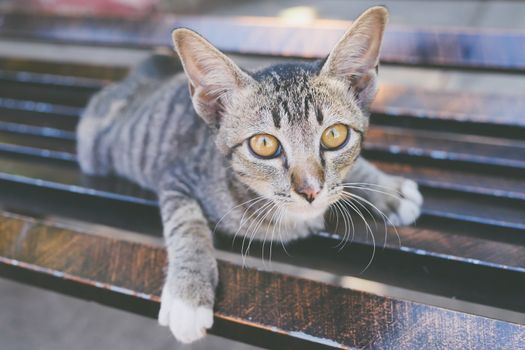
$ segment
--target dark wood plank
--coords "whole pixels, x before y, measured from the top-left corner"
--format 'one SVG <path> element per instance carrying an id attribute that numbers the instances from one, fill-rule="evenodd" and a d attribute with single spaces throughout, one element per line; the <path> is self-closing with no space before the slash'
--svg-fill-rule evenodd
<path id="1" fill-rule="evenodd" d="M 0 179 L 5 181 L 28 184 L 35 186 L 50 188 L 66 192 L 76 193 L 103 198 L 157 207 L 157 200 L 154 194 L 122 178 L 106 177 L 93 177 L 82 174 L 77 166 L 70 163 L 56 162 L 51 162 L 40 159 L 29 159 L 0 157 Z"/>
<path id="2" fill-rule="evenodd" d="M 471 264 L 525 273 L 525 247 L 522 241 L 515 241 L 511 242 L 503 240 L 499 241 L 492 238 L 500 234 L 505 234 L 503 230 L 496 228 L 490 229 L 490 235 L 475 235 L 463 229 L 449 226 L 441 229 L 417 225 L 413 227 L 401 227 L 396 230 L 389 228 L 386 240 L 383 228 L 372 225 L 376 242 L 375 243 L 378 250 L 382 247 L 428 257 L 435 257 L 440 259 L 467 262 Z M 353 237 L 354 242 L 368 245 L 372 244 L 371 238 L 362 227 L 361 223 L 356 223 L 360 228 Z M 344 227 L 340 225 L 337 231 L 342 238 L 344 231 Z"/>
<path id="3" fill-rule="evenodd" d="M 37 75 L 33 73 L 0 71 L 0 94 L 3 98 L 26 99 L 31 99 L 43 102 L 55 103 L 74 106 L 84 106 L 88 101 L 92 94 L 102 87 L 93 81 L 85 79 L 47 75 Z"/>
<path id="4" fill-rule="evenodd" d="M 395 250 L 461 261 L 469 264 L 473 263 L 525 272 L 525 245 L 511 243 L 505 238 L 509 235 L 506 228 L 492 226 L 486 235 L 479 235 L 480 230 L 475 227 L 471 229 L 463 227 L 457 228 L 451 227 L 439 229 L 425 227 L 419 222 L 416 227 L 401 227 L 396 230 L 401 236 L 401 247 L 396 237 L 395 231 L 391 230 L 388 235 L 387 248 Z M 144 205 L 156 208 L 157 202 L 154 195 L 122 179 L 89 177 L 81 174 L 77 168 L 66 163 L 50 163 L 44 160 L 25 160 L 18 158 L 12 159 L 0 157 L 0 180 L 9 183 L 18 183 L 56 190 L 66 194 L 79 195 L 86 199 L 96 197 L 115 201 L 111 206 L 116 206 L 118 202 Z M 450 209 L 448 213 L 465 214 L 475 201 L 468 198 L 459 204 L 429 207 L 434 199 L 430 196 L 426 198 L 426 211 Z M 502 219 L 497 212 L 484 210 L 488 206 L 484 206 L 482 211 L 469 220 L 481 221 Z M 355 242 L 369 245 L 373 242 L 365 235 L 358 235 L 367 231 L 362 226 L 356 231 Z M 376 228 L 376 246 L 383 246 L 384 228 L 380 223 Z M 336 231 L 335 227 L 330 228 L 338 233 L 335 237 L 328 235 L 326 238 L 337 241 L 344 235 L 342 221 Z M 512 220 L 519 225 L 523 225 L 519 209 L 513 208 L 508 210 L 518 216 Z M 446 239 L 450 234 L 455 243 L 450 245 Z M 450 198 L 452 202 L 462 197 L 452 195 Z M 491 242 L 497 245 L 497 250 L 491 250 Z M 354 224 L 361 225 L 358 217 Z M 423 244 L 418 240 L 427 237 Z M 425 236 L 417 234 L 424 230 Z M 468 253 L 463 249 L 468 246 Z M 501 239 L 502 243 L 495 243 Z"/>
<path id="5" fill-rule="evenodd" d="M 521 230 L 525 230 L 525 203 L 522 201 L 516 201 L 500 200 L 494 197 L 462 194 L 452 194 L 446 191 L 442 190 L 427 189 L 423 188 L 423 194 L 425 201 L 422 212 L 426 216 L 479 223 L 492 226 L 505 227 Z"/>
<path id="6" fill-rule="evenodd" d="M 382 152 L 386 154 L 401 154 L 413 157 L 421 157 L 439 160 L 444 160 L 507 167 L 518 169 L 525 169 L 525 142 L 517 140 L 510 140 L 499 138 L 495 138 L 439 132 L 406 129 L 393 127 L 384 127 L 374 126 L 369 129 L 365 137 L 364 147 L 365 151 Z"/>
<path id="7" fill-rule="evenodd" d="M 10 83 L 14 84 L 19 83 L 33 84 L 40 87 L 52 89 L 55 88 L 63 88 L 82 89 L 87 92 L 92 92 L 100 89 L 110 81 L 84 77 L 77 77 L 68 75 L 44 73 L 38 73 L 29 71 L 17 70 L 10 70 L 0 69 L 0 82 L 5 84 Z M 63 66 L 68 66 L 68 64 Z"/>
<path id="8" fill-rule="evenodd" d="M 440 192 L 426 193 L 426 197 L 431 199 L 425 210 L 425 216 L 448 217 L 452 214 L 459 215 L 461 220 L 520 229 L 522 204 L 514 207 L 515 202 L 492 200 L 491 197 L 497 197 L 523 200 L 520 179 L 505 179 L 500 176 L 486 175 L 480 177 L 472 172 L 460 171 L 452 172 L 452 176 L 445 176 L 451 171 L 419 166 L 411 166 L 382 162 L 400 173 L 415 174 L 424 181 L 423 186 L 431 190 L 437 188 L 452 190 L 456 192 L 445 192 L 446 198 L 440 198 Z M 463 231 L 454 233 L 459 238 L 455 240 L 457 247 L 466 246 L 470 248 L 467 253 L 442 245 L 451 230 L 435 230 L 424 224 L 425 235 L 420 234 L 416 237 L 426 237 L 426 241 L 422 243 L 415 240 L 408 228 L 403 228 L 401 235 L 403 244 L 397 247 L 390 242 L 386 247 L 392 250 L 417 255 L 435 257 L 439 259 L 512 271 L 523 272 L 523 263 L 519 257 L 525 256 L 519 244 L 505 242 L 508 232 L 493 232 L 492 236 L 472 236 L 472 232 L 467 233 Z M 148 198 L 131 187 L 131 192 L 119 181 L 103 179 L 99 181 L 79 175 L 78 170 L 66 164 L 30 161 L 15 162 L 11 159 L 8 163 L 2 163 L 2 169 L 6 169 L 1 178 L 5 181 L 13 183 L 23 183 L 53 189 L 67 193 L 81 193 L 87 196 L 97 196 L 114 200 L 156 206 L 156 202 L 153 196 Z M 76 109 L 66 108 L 67 113 L 60 115 L 56 111 L 64 110 L 65 106 L 8 99 L 6 105 L 12 107 L 2 109 L 8 113 L 16 112 L 27 117 L 26 121 L 7 118 L 6 122 L 0 122 L 0 128 L 11 132 L 40 134 L 37 129 L 47 130 L 39 125 L 49 116 L 68 124 L 62 130 L 72 130 L 78 114 L 71 113 Z M 425 138 L 428 134 L 411 130 L 403 130 L 401 137 L 396 128 L 381 127 L 376 135 L 377 144 L 385 149 L 389 145 L 381 140 L 384 136 L 397 138 L 405 153 L 411 153 L 421 143 L 417 138 Z M 500 146 L 520 147 L 520 142 L 498 139 L 490 138 L 468 137 L 461 142 L 460 150 L 476 154 L 470 145 L 479 143 Z M 457 148 L 458 143 L 449 147 L 448 142 L 460 135 L 456 134 L 430 133 L 435 136 L 423 141 L 424 146 L 430 149 L 446 146 L 453 150 Z M 46 156 L 46 151 L 40 153 L 43 140 L 36 141 L 37 147 L 32 147 L 29 153 L 26 149 L 35 141 L 26 136 L 21 138 L 22 153 Z M 67 146 L 54 140 L 51 147 L 56 151 L 66 151 L 70 160 L 74 160 L 72 142 Z M 495 242 L 504 259 L 500 260 L 491 255 L 490 245 Z M 486 208 L 491 206 L 499 208 L 502 212 L 491 211 L 485 216 Z M 369 240 L 358 237 L 355 241 L 366 245 L 372 244 Z M 477 193 L 488 197 L 461 196 L 461 193 Z M 23 129 L 28 125 L 35 126 L 34 132 Z M 11 134 L 5 132 L 8 141 L 12 142 Z M 64 159 L 52 152 L 51 158 Z M 330 239 L 340 239 L 342 235 L 336 235 Z M 493 150 L 488 154 L 498 156 Z M 55 123 L 43 124 L 52 127 Z M 4 149 L 11 153 L 14 149 Z M 498 182 L 503 182 L 503 186 L 498 186 Z M 502 222 L 493 222 L 503 218 Z"/>
<path id="9" fill-rule="evenodd" d="M 374 164 L 384 171 L 393 174 L 410 178 L 418 182 L 420 186 L 436 189 L 441 189 L 454 190 L 460 192 L 467 192 L 512 199 L 525 200 L 525 182 L 520 177 L 498 176 L 481 173 L 469 172 L 451 168 L 443 169 L 444 168 L 412 165 L 388 162 L 375 161 Z"/>
<path id="10" fill-rule="evenodd" d="M 19 134 L 8 132 L 0 132 L 0 151 L 15 153 L 53 159 L 76 162 L 76 155 L 75 142 L 71 140 L 65 140 L 60 138 L 50 137 L 36 136 L 28 134 Z"/>
<path id="11" fill-rule="evenodd" d="M 372 126 L 367 134 L 364 142 L 365 155 L 369 155 L 373 158 L 382 158 L 400 155 L 418 159 L 422 158 L 430 160 L 470 163 L 477 165 L 486 165 L 521 170 L 525 169 L 525 143 L 518 140 L 512 140 L 438 132 L 405 129 L 393 127 Z M 0 150 L 8 152 L 19 152 L 23 154 L 31 154 L 62 159 L 76 160 L 75 145 L 69 140 L 65 140 L 27 135 L 17 135 L 6 132 L 0 132 Z M 33 134 L 38 135 L 37 129 L 33 128 Z M 41 136 L 47 136 L 44 129 Z"/>
<path id="12" fill-rule="evenodd" d="M 385 123 L 383 116 L 392 119 L 385 122 L 392 124 L 404 124 L 413 120 L 426 127 L 434 129 L 437 122 L 444 123 L 446 130 L 459 129 L 463 123 L 467 132 L 472 132 L 483 128 L 487 134 L 495 133 L 494 127 L 507 127 L 500 132 L 501 136 L 508 136 L 518 129 L 525 132 L 525 118 L 522 118 L 522 112 L 525 108 L 525 98 L 520 94 L 512 95 L 490 94 L 455 92 L 386 85 L 382 85 L 377 96 L 372 105 L 373 118 L 372 123 Z M 86 104 L 90 95 L 108 83 L 108 79 L 79 77 L 21 71 L 2 70 L 0 74 L 0 93 L 3 97 L 18 98 L 35 101 L 79 105 Z M 99 69 L 107 70 L 116 77 L 123 75 L 124 71 L 122 67 L 114 67 L 114 72 L 109 71 L 110 67 L 105 66 Z M 42 61 L 22 61 L 19 67 L 28 70 L 31 62 L 37 67 L 42 65 Z M 74 65 L 62 65 L 71 68 L 57 73 L 69 73 Z M 17 67 L 14 60 L 9 60 L 8 69 L 12 66 Z M 0 69 L 3 62 L 0 58 Z M 269 59 L 268 64 L 273 60 Z"/>
<path id="13" fill-rule="evenodd" d="M 59 138 L 73 141 L 76 139 L 76 135 L 74 131 L 70 131 L 59 128 L 46 126 L 44 121 L 44 125 L 38 124 L 37 125 L 33 124 L 34 120 L 31 120 L 30 123 L 26 123 L 20 122 L 19 118 L 17 118 L 16 122 L 9 122 L 4 120 L 10 120 L 9 115 L 5 116 L 1 115 L 0 111 L 0 131 L 5 132 L 23 134 L 48 137 Z"/>
<path id="14" fill-rule="evenodd" d="M 472 93 L 453 91 L 443 91 L 391 85 L 382 85 L 372 105 L 372 113 L 397 117 L 401 116 L 424 119 L 451 121 L 466 123 L 477 123 L 491 125 L 512 125 L 521 128 L 525 128 L 525 118 L 522 117 L 525 110 L 525 98 L 523 94 L 505 95 L 494 93 Z"/>
<path id="15" fill-rule="evenodd" d="M 82 113 L 83 108 L 72 106 L 68 106 L 37 101 L 33 101 L 24 99 L 16 99 L 0 97 L 0 110 L 5 111 L 27 113 L 37 113 L 42 115 L 63 116 L 68 116 L 76 118 Z"/>
<path id="16" fill-rule="evenodd" d="M 117 65 L 113 62 L 109 66 L 81 63 L 66 62 L 67 64 L 59 62 L 44 60 L 38 60 L 18 57 L 14 58 L 10 57 L 0 57 L 0 69 L 7 71 L 20 71 L 33 73 L 48 74 L 73 77 L 86 78 L 90 80 L 95 79 L 105 81 L 118 80 L 123 78 L 127 72 L 127 67 Z"/>
<path id="17" fill-rule="evenodd" d="M 349 26 L 351 22 L 332 20 L 319 20 L 304 26 L 292 25 L 275 18 L 255 17 L 222 18 L 218 17 L 158 17 L 151 21 L 98 19 L 92 18 L 74 18 L 4 14 L 0 28 L 0 35 L 8 37 L 27 38 L 46 41 L 70 43 L 148 47 L 162 45 L 170 45 L 170 31 L 176 27 L 187 27 L 195 30 L 205 36 L 220 49 L 229 52 L 248 54 L 317 58 L 325 56 Z M 413 65 L 420 65 L 521 72 L 525 70 L 525 49 L 522 44 L 525 39 L 525 34 L 518 31 L 457 29 L 415 29 L 390 26 L 386 34 L 382 57 L 383 63 Z"/>
<path id="18" fill-rule="evenodd" d="M 244 339 L 240 334 L 221 334 L 246 341 L 290 348 L 385 348 L 410 349 L 425 346 L 433 347 L 475 348 L 480 344 L 499 349 L 501 344 L 518 349 L 525 344 L 525 330 L 523 326 L 447 310 L 417 303 L 382 297 L 279 274 L 244 268 L 220 261 L 220 281 L 215 310 L 215 325 L 212 334 L 231 324 L 259 330 L 260 339 Z M 55 226 L 29 218 L 4 214 L 0 215 L 0 274 L 10 277 L 21 270 L 46 287 L 56 289 L 60 286 L 74 286 L 68 292 L 99 301 L 108 296 L 104 303 L 126 308 L 146 302 L 147 306 L 135 311 L 153 317 L 158 306 L 160 289 L 163 282 L 163 267 L 166 259 L 164 250 L 160 247 L 128 241 L 120 237 L 89 234 L 61 226 Z"/>
<path id="19" fill-rule="evenodd" d="M 418 158 L 423 157 L 432 160 L 448 160 L 450 168 L 458 161 L 485 165 L 514 168 L 521 170 L 525 168 L 525 147 L 518 141 L 481 137 L 462 136 L 460 141 L 456 139 L 458 135 L 417 131 L 394 128 L 385 128 L 373 127 L 367 135 L 365 145 L 366 155 L 372 151 L 375 158 L 390 159 L 400 154 Z M 447 186 L 456 192 L 423 190 L 427 200 L 423 208 L 423 215 L 428 216 L 506 227 L 525 231 L 525 219 L 522 214 L 524 204 L 491 197 L 474 197 L 466 194 L 473 191 L 465 190 L 456 184 L 454 188 Z M 51 159 L 76 162 L 75 145 L 72 140 L 30 135 L 26 133 L 20 134 L 0 131 L 0 151 L 11 154 L 28 155 Z M 444 189 L 450 181 L 427 182 L 425 187 Z M 498 208 L 487 213 L 484 209 L 485 205 Z M 485 189 L 476 191 L 481 194 L 488 194 Z M 434 182 L 439 182 L 438 186 L 432 186 Z M 463 192 L 461 196 L 456 195 Z"/>

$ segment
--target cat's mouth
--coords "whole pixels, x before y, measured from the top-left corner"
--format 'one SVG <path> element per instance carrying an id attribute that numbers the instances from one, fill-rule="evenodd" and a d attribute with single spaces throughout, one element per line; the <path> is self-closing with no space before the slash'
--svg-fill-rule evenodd
<path id="1" fill-rule="evenodd" d="M 318 198 L 310 203 L 302 199 L 298 200 L 291 201 L 287 206 L 287 212 L 292 216 L 297 217 L 301 219 L 310 219 L 318 217 L 324 214 L 329 207 L 329 203 L 325 200 L 321 198 Z"/>

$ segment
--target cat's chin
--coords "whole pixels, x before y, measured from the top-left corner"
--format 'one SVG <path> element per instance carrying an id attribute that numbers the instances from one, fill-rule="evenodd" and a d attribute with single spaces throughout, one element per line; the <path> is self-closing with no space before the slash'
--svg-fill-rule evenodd
<path id="1" fill-rule="evenodd" d="M 295 221 L 314 220 L 322 217 L 328 208 L 327 206 L 321 205 L 304 204 L 304 205 L 301 204 L 297 205 L 292 205 L 287 208 L 287 216 L 290 221 Z"/>

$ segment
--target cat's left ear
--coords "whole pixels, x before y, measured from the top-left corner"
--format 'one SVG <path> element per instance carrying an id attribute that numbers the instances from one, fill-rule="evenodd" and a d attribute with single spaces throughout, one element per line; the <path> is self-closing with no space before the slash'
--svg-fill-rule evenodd
<path id="1" fill-rule="evenodd" d="M 344 79 L 348 81 L 357 95 L 359 100 L 366 106 L 375 95 L 376 89 L 377 67 L 379 63 L 379 55 L 383 36 L 386 25 L 388 21 L 388 12 L 385 7 L 377 6 L 369 9 L 362 14 L 358 19 L 354 21 L 352 26 L 339 41 L 328 56 L 321 70 L 321 74 L 324 74 Z"/>
<path id="2" fill-rule="evenodd" d="M 195 110 L 209 125 L 218 125 L 225 106 L 237 90 L 255 82 L 253 78 L 243 71 L 231 60 L 198 34 L 185 28 L 173 30 L 172 37 L 174 46 L 182 62 L 183 67 L 189 80 L 189 88 Z"/>

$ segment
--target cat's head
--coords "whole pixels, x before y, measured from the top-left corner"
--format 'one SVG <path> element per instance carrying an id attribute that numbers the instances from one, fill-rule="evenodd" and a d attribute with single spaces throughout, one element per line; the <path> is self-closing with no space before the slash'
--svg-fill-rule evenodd
<path id="1" fill-rule="evenodd" d="M 219 150 L 229 157 L 233 169 L 238 179 L 260 195 L 285 208 L 288 214 L 299 219 L 308 219 L 320 216 L 333 203 L 338 200 L 342 190 L 341 183 L 359 155 L 364 132 L 368 126 L 368 107 L 376 92 L 377 68 L 380 48 L 388 14 L 384 7 L 374 7 L 362 14 L 336 45 L 326 59 L 315 62 L 274 65 L 254 73 L 249 73 L 242 70 L 231 60 L 198 35 L 188 29 L 176 29 L 173 34 L 175 48 L 180 57 L 189 80 L 190 90 L 195 110 L 209 125 L 217 129 L 217 143 Z"/>

